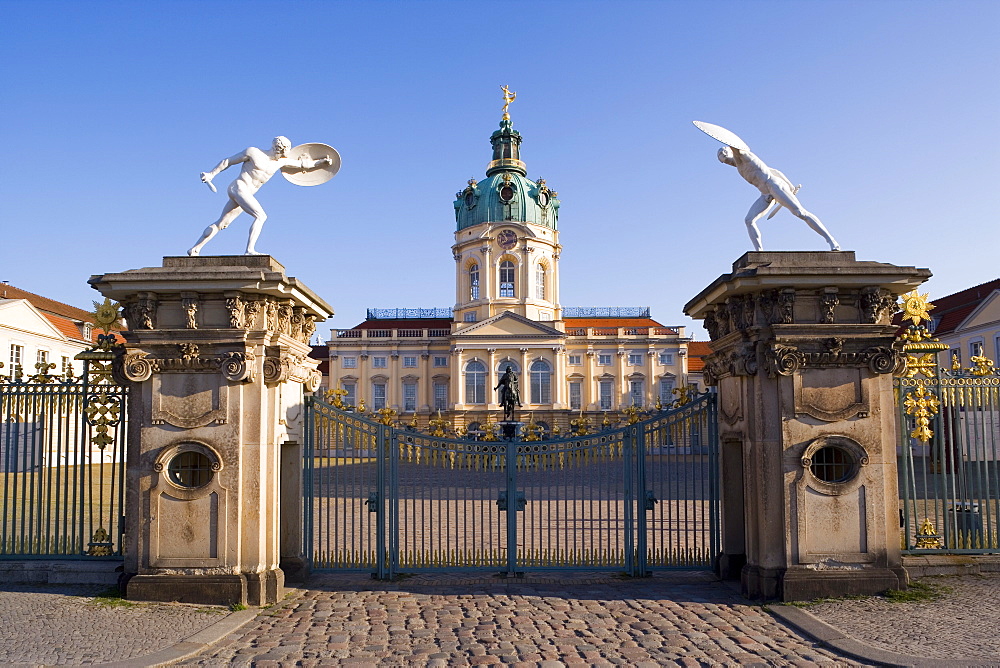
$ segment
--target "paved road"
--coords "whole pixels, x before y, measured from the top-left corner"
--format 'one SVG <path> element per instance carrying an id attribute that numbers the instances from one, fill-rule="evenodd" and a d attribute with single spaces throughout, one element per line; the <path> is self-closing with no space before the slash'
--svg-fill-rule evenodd
<path id="1" fill-rule="evenodd" d="M 379 583 L 362 576 L 316 577 L 299 599 L 223 639 L 214 651 L 182 665 L 253 665 L 261 667 L 340 665 L 375 666 L 467 666 L 472 665 L 555 666 L 858 665 L 801 637 L 706 574 L 682 574 L 629 582 L 604 576 L 567 578 L 538 576 L 524 582 L 496 580 L 492 578 L 418 577 L 396 583 Z"/>
<path id="2" fill-rule="evenodd" d="M 868 666 L 779 622 L 764 609 L 741 598 L 731 587 L 704 573 L 669 573 L 645 580 L 625 580 L 598 574 L 530 575 L 523 580 L 453 576 L 420 576 L 394 583 L 375 582 L 364 575 L 319 576 L 277 606 L 264 610 L 232 613 L 221 607 L 145 603 L 113 608 L 92 598 L 101 587 L 0 585 L 0 666 L 79 665 L 123 661 L 132 667 L 189 657 L 179 665 L 278 668 L 289 666 L 454 666 L 499 664 L 517 666 L 703 666 L 728 665 L 793 666 Z M 934 658 L 922 665 L 938 665 L 949 657 L 962 665 L 1000 665 L 1000 644 L 995 621 L 1000 615 L 1000 575 L 925 579 L 952 588 L 941 600 L 927 603 L 892 603 L 876 598 L 830 602 L 805 607 L 813 619 L 823 620 L 853 639 L 849 644 Z"/>

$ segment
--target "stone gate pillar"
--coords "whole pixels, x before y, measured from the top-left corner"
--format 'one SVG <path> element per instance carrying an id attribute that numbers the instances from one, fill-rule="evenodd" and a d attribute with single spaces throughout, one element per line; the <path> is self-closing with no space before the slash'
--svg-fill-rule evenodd
<path id="1" fill-rule="evenodd" d="M 284 581 L 281 562 L 281 501 L 301 503 L 301 495 L 280 488 L 282 449 L 296 438 L 291 420 L 301 415 L 303 390 L 319 387 L 318 362 L 308 357 L 315 320 L 329 317 L 333 310 L 298 280 L 287 277 L 281 264 L 266 256 L 164 257 L 162 266 L 91 277 L 91 286 L 122 305 L 128 328 L 118 370 L 131 384 L 128 424 L 125 557 L 126 595 L 129 599 L 264 605 L 280 600 Z"/>
<path id="2" fill-rule="evenodd" d="M 734 263 L 732 273 L 721 276 L 685 306 L 686 314 L 705 321 L 712 343 L 705 369 L 706 382 L 718 386 L 723 545 L 718 563 L 721 574 L 741 578 L 743 593 L 752 598 L 799 600 L 850 594 L 870 594 L 906 585 L 906 576 L 901 566 L 896 461 L 896 427 L 891 375 L 903 362 L 890 321 L 897 296 L 914 288 L 931 276 L 927 269 L 857 261 L 853 252 L 748 252 Z"/>

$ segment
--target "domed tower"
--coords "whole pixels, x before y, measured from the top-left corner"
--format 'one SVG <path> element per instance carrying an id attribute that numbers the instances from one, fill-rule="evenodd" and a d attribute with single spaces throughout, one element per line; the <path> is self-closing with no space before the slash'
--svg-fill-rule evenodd
<path id="1" fill-rule="evenodd" d="M 466 188 L 456 194 L 455 209 L 457 227 L 453 252 L 456 263 L 456 302 L 453 315 L 458 323 L 480 321 L 506 311 L 511 311 L 535 321 L 560 321 L 558 260 L 560 255 L 557 224 L 560 203 L 556 192 L 549 189 L 544 179 L 532 180 L 528 178 L 526 165 L 520 158 L 521 134 L 514 129 L 505 105 L 499 128 L 490 138 L 494 154 L 486 169 L 486 178 L 481 181 L 470 179 Z"/>

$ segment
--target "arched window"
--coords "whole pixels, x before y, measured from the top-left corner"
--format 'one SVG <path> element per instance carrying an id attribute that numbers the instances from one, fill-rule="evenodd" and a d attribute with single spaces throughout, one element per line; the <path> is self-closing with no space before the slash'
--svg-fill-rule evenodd
<path id="1" fill-rule="evenodd" d="M 479 279 L 479 269 L 478 264 L 474 264 L 469 267 L 470 291 L 470 300 L 477 300 L 480 298 Z"/>
<path id="2" fill-rule="evenodd" d="M 513 372 L 520 376 L 521 370 L 519 363 L 508 357 L 499 361 L 496 368 L 496 372 L 501 376 L 505 371 L 508 366 L 512 367 Z"/>
<path id="3" fill-rule="evenodd" d="M 530 365 L 531 404 L 547 404 L 551 403 L 551 367 L 547 361 L 543 360 L 537 360 Z"/>
<path id="4" fill-rule="evenodd" d="M 509 260 L 505 260 L 500 263 L 499 270 L 499 282 L 500 286 L 499 297 L 503 298 L 507 297 L 511 298 L 516 297 L 515 284 L 515 266 L 513 262 Z"/>
<path id="5" fill-rule="evenodd" d="M 485 396 L 486 367 L 481 361 L 473 360 L 466 365 L 465 376 L 465 402 L 469 404 L 482 404 L 486 403 Z"/>
<path id="6" fill-rule="evenodd" d="M 541 264 L 536 265 L 536 275 L 535 279 L 536 283 L 536 298 L 542 300 L 546 299 L 546 293 L 545 284 L 546 272 L 545 267 Z"/>

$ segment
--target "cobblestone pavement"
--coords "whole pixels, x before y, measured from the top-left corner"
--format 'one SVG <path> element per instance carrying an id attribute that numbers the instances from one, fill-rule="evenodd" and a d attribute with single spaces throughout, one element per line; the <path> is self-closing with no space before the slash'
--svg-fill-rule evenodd
<path id="1" fill-rule="evenodd" d="M 901 653 L 940 659 L 956 659 L 974 657 L 993 658 L 1000 666 L 1000 636 L 998 622 L 1000 615 L 1000 573 L 979 575 L 947 576 L 921 578 L 920 582 L 936 587 L 947 587 L 940 599 L 928 602 L 893 603 L 879 597 L 840 600 L 808 606 L 804 609 L 850 636 L 872 646 Z"/>
<path id="2" fill-rule="evenodd" d="M 224 607 L 150 603 L 114 605 L 94 599 L 96 595 L 107 589 L 107 585 L 18 585 L 0 584 L 0 665 L 80 665 L 132 659 L 172 645 L 218 621 L 230 611 Z"/>
<path id="3" fill-rule="evenodd" d="M 528 577 L 527 581 L 423 576 L 386 584 L 361 576 L 316 576 L 300 597 L 259 617 L 255 622 L 224 638 L 212 652 L 180 665 L 280 667 L 334 665 L 401 666 L 459 666 L 501 664 L 550 668 L 561 666 L 845 665 L 865 665 L 845 659 L 799 636 L 707 574 L 683 572 L 639 581 L 617 580 L 606 576 L 576 577 Z"/>

